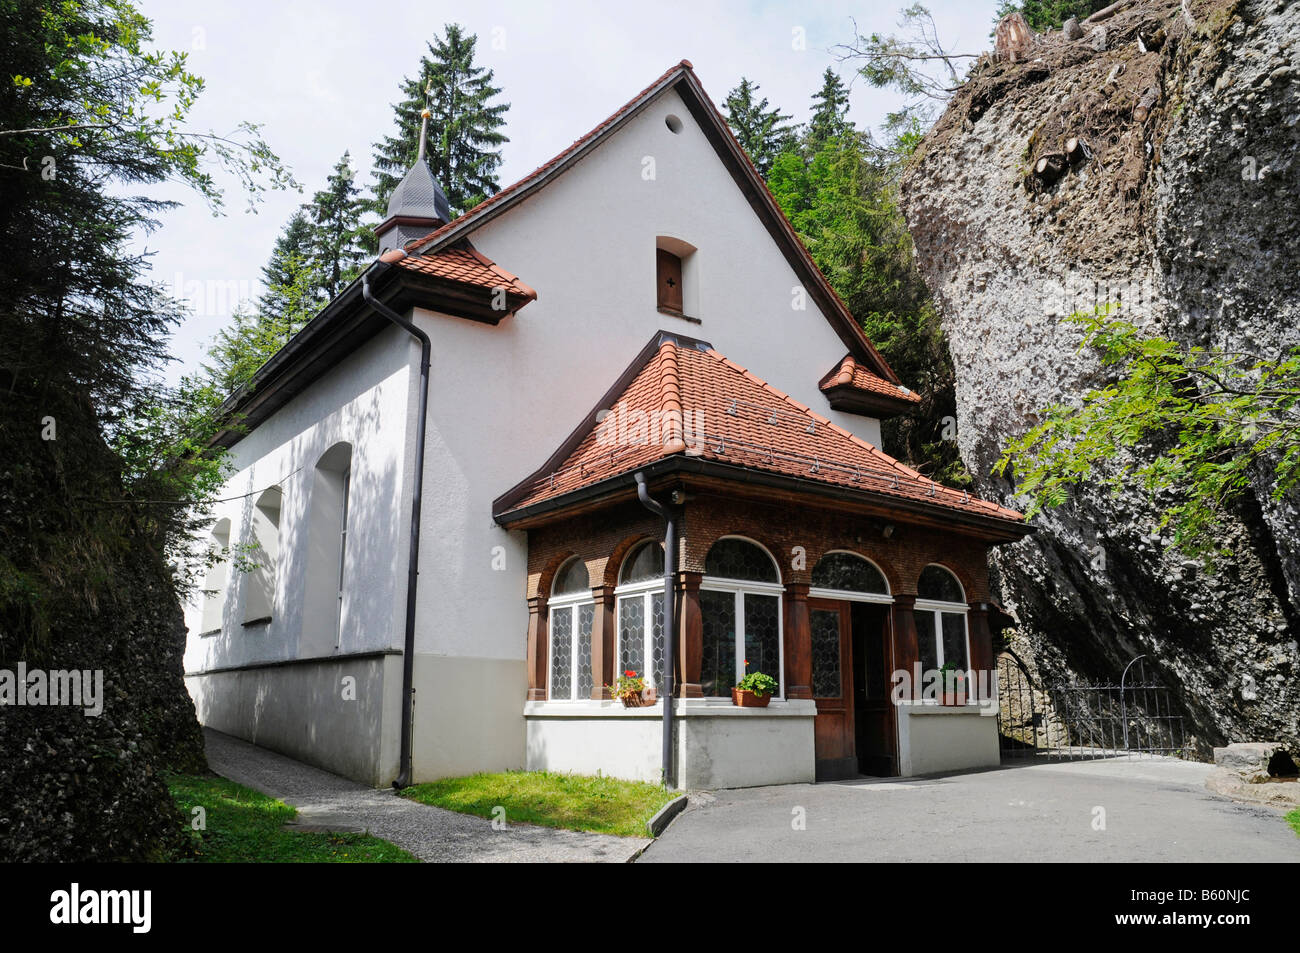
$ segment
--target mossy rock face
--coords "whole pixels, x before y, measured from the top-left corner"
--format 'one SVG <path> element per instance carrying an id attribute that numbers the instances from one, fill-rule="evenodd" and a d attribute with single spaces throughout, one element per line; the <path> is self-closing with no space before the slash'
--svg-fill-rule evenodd
<path id="1" fill-rule="evenodd" d="M 166 565 L 140 513 L 107 503 L 123 496 L 115 458 L 101 440 L 94 414 L 86 403 L 54 394 L 11 393 L 0 404 L 0 435 L 6 454 L 0 465 L 0 536 L 5 542 L 0 588 L 0 670 L 76 670 L 102 673 L 102 714 L 89 718 L 80 706 L 0 707 L 0 861 L 145 861 L 165 858 L 178 848 L 183 826 L 163 778 L 165 770 L 202 771 L 205 767 L 202 736 L 183 679 L 182 659 L 186 637 L 182 612 Z M 57 421 L 57 439 L 41 440 L 39 421 L 48 415 Z"/>

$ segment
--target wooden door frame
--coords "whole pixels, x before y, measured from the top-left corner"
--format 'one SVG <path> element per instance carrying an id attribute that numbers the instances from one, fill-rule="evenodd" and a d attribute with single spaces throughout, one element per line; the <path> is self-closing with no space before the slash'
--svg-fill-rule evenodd
<path id="1" fill-rule="evenodd" d="M 839 705 L 823 709 L 822 700 L 834 703 L 834 699 L 813 695 L 818 717 L 824 712 L 829 715 L 838 715 L 843 721 L 845 735 L 853 754 L 836 760 L 853 762 L 853 773 L 857 774 L 856 726 L 854 712 L 853 683 L 852 607 L 850 600 L 819 597 L 810 597 L 807 602 L 810 625 L 814 611 L 833 611 L 839 614 L 840 656 L 840 688 Z"/>

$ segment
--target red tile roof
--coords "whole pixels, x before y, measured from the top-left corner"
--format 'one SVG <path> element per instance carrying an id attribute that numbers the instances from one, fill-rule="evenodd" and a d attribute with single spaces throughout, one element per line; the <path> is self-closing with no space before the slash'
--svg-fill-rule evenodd
<path id="1" fill-rule="evenodd" d="M 536 299 L 536 292 L 513 275 L 501 268 L 471 246 L 466 243 L 462 246 L 449 247 L 426 255 L 411 255 L 401 258 L 394 256 L 396 265 L 423 274 L 488 290 L 503 287 L 508 291 L 532 299 Z"/>
<path id="2" fill-rule="evenodd" d="M 671 335 L 661 334 L 659 344 L 639 370 L 633 364 L 631 380 L 587 434 L 574 434 L 578 444 L 550 472 L 538 473 L 506 498 L 511 511 L 560 497 L 618 475 L 628 474 L 652 462 L 677 454 L 863 491 L 864 495 L 895 499 L 1022 524 L 1023 514 L 935 483 L 777 389 L 701 342 L 678 343 Z"/>
<path id="3" fill-rule="evenodd" d="M 919 404 L 921 399 L 919 395 L 901 386 L 882 378 L 865 368 L 850 355 L 846 355 L 837 366 L 821 380 L 820 387 L 823 392 L 847 385 L 853 389 L 882 395 L 890 398 Z"/>

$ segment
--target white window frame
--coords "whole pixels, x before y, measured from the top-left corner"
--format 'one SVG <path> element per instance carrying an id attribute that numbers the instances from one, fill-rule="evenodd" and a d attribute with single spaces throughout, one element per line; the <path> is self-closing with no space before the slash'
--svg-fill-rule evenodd
<path id="1" fill-rule="evenodd" d="M 962 617 L 966 654 L 966 668 L 961 671 L 970 671 L 971 649 L 968 615 L 970 606 L 965 602 L 951 602 L 918 598 L 914 606 L 914 612 L 932 612 L 934 617 L 934 631 L 937 665 L 941 669 L 944 664 L 942 615 L 946 613 L 951 614 L 958 614 Z M 953 578 L 964 599 L 965 592 L 960 580 L 952 571 L 945 566 L 936 563 L 927 565 L 923 570 L 932 566 L 942 570 Z"/>
<path id="2" fill-rule="evenodd" d="M 638 673 L 645 678 L 646 684 L 658 690 L 659 686 L 653 674 L 653 616 L 652 601 L 655 594 L 664 595 L 664 586 L 663 577 L 635 583 L 622 584 L 615 589 L 616 638 L 613 658 L 620 661 L 623 636 L 623 620 L 621 608 L 625 599 L 643 599 L 643 608 L 642 658 L 645 671 Z M 667 639 L 667 603 L 665 602 L 664 638 Z M 622 671 L 614 673 L 618 676 Z"/>
<path id="3" fill-rule="evenodd" d="M 583 606 L 593 606 L 591 613 L 591 632 L 595 633 L 595 598 L 590 589 L 581 589 L 574 593 L 565 593 L 561 595 L 552 595 L 546 602 L 546 698 L 553 702 L 583 702 L 591 699 L 577 696 L 578 622 L 578 611 Z M 569 641 L 569 698 L 555 698 L 555 645 L 553 640 L 555 629 L 555 616 L 561 612 L 569 612 L 569 632 L 573 633 Z M 569 568 L 578 561 L 578 555 L 565 561 L 555 574 L 555 581 L 562 580 Z M 591 684 L 595 684 L 599 673 L 592 671 Z"/>
<path id="4" fill-rule="evenodd" d="M 745 675 L 745 639 L 744 594 L 777 596 L 778 650 L 780 670 L 777 674 L 780 691 L 772 696 L 774 700 L 784 701 L 786 684 L 785 669 L 784 610 L 783 597 L 785 593 L 784 585 L 780 582 L 772 583 L 727 579 L 722 577 L 706 576 L 701 581 L 701 591 L 732 592 L 735 600 L 734 609 L 736 623 L 735 640 L 735 664 L 733 686 Z M 767 555 L 780 581 L 781 577 L 780 565 L 763 545 L 754 540 L 742 536 L 728 535 L 715 540 L 714 545 L 726 539 L 734 539 L 753 545 Z"/>

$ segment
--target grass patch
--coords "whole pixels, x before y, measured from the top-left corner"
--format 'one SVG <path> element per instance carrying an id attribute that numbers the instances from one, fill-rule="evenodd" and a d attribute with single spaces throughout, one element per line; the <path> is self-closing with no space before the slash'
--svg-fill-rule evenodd
<path id="1" fill-rule="evenodd" d="M 281 826 L 295 818 L 296 809 L 282 802 L 218 776 L 172 775 L 169 779 L 170 793 L 184 816 L 190 849 L 174 859 L 181 862 L 218 863 L 244 862 L 261 863 L 345 863 L 418 862 L 411 854 L 387 841 L 366 834 L 284 831 Z M 206 829 L 198 832 L 191 829 L 194 807 L 204 807 Z"/>
<path id="2" fill-rule="evenodd" d="M 1299 837 L 1300 835 L 1300 808 L 1287 814 L 1285 818 Z"/>
<path id="3" fill-rule="evenodd" d="M 492 818 L 495 807 L 504 807 L 506 823 L 521 823 L 615 835 L 647 837 L 646 822 L 665 804 L 680 794 L 654 784 L 601 777 L 543 772 L 505 772 L 501 773 L 482 773 L 412 786 L 402 791 L 402 795 L 423 803 L 459 812 Z"/>

